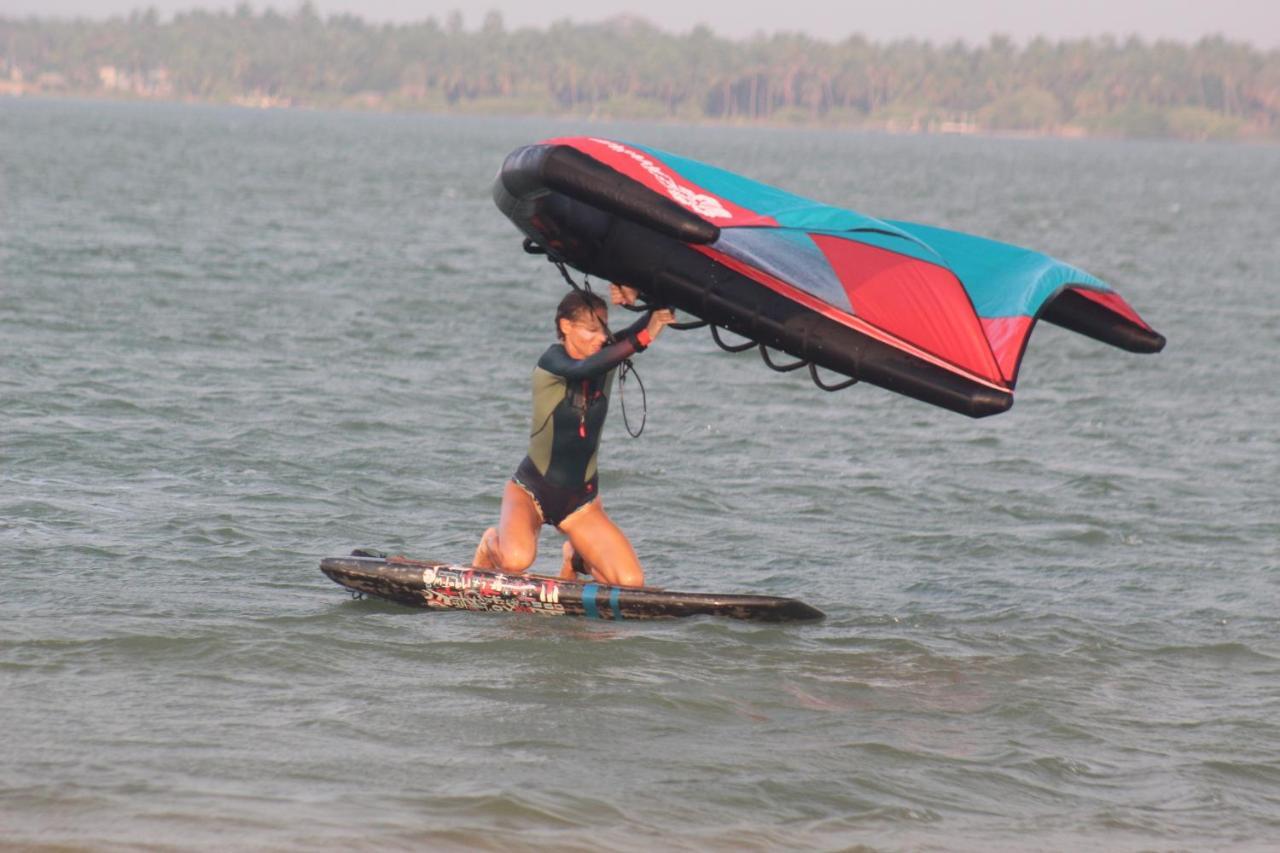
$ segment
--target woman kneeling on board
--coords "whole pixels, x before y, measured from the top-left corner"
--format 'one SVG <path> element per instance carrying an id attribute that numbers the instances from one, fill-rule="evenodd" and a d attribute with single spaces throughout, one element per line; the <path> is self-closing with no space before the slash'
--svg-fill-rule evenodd
<path id="1" fill-rule="evenodd" d="M 645 577 L 629 540 L 603 510 L 598 494 L 597 455 L 615 372 L 624 360 L 645 349 L 675 317 L 670 310 L 649 311 L 607 345 L 607 305 L 597 294 L 575 289 L 561 301 L 554 320 L 559 341 L 548 348 L 533 371 L 533 417 L 528 453 L 505 488 L 498 527 L 485 530 L 472 561 L 474 567 L 513 573 L 525 572 L 535 560 L 540 525 L 551 524 L 567 536 L 561 578 L 573 579 L 575 565 L 601 583 L 641 587 Z M 611 284 L 611 300 L 616 304 L 633 304 L 638 296 L 633 288 Z"/>

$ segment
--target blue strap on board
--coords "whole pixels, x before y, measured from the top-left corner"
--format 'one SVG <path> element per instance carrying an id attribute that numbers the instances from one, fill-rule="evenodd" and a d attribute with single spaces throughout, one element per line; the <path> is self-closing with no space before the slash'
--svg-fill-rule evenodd
<path id="1" fill-rule="evenodd" d="M 594 582 L 583 586 L 582 602 L 586 617 L 600 619 L 605 618 L 600 613 L 597 601 L 599 585 Z M 611 587 L 608 601 L 612 619 L 619 620 L 623 618 L 621 612 L 619 598 L 620 591 L 618 587 Z"/>
<path id="2" fill-rule="evenodd" d="M 596 600 L 598 588 L 598 584 L 594 583 L 583 586 L 582 601 L 585 613 L 587 617 L 597 619 L 601 618 L 597 606 Z"/>

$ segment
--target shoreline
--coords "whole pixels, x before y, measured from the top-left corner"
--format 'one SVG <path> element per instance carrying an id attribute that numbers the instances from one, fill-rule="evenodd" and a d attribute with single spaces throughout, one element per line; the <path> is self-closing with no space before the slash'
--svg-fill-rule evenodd
<path id="1" fill-rule="evenodd" d="M 1095 140 L 1185 143 L 1215 143 L 1270 146 L 1280 145 L 1280 137 L 1247 134 L 1223 138 L 1202 137 L 1192 138 L 1174 135 L 1133 135 L 1098 133 L 1078 125 L 1065 125 L 1053 130 L 1008 130 L 983 128 L 971 123 L 949 121 L 927 122 L 868 121 L 862 122 L 759 119 L 720 119 L 707 117 L 612 114 L 565 112 L 534 112 L 502 109 L 499 101 L 492 108 L 436 109 L 428 107 L 416 109 L 389 102 L 384 97 L 357 96 L 330 103 L 309 103 L 251 93 L 228 99 L 217 98 L 133 96 L 95 91 L 0 90 L 0 103 L 9 100 L 58 100 L 132 104 L 189 105 L 238 108 L 250 111 L 271 111 L 326 112 L 458 118 L 573 120 L 589 123 L 634 122 L 671 126 L 746 128 L 779 130 L 851 132 L 911 136 L 948 136 L 997 140 Z"/>

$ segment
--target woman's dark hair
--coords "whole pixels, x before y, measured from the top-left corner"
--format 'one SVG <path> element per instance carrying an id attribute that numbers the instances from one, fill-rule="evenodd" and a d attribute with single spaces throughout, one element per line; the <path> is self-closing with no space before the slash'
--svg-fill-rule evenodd
<path id="1" fill-rule="evenodd" d="M 564 297 L 559 304 L 555 317 L 555 328 L 558 339 L 563 340 L 564 336 L 559 324 L 561 319 L 573 320 L 585 313 L 595 313 L 602 321 L 607 312 L 607 304 L 600 296 L 592 292 L 581 290 L 573 290 Z"/>

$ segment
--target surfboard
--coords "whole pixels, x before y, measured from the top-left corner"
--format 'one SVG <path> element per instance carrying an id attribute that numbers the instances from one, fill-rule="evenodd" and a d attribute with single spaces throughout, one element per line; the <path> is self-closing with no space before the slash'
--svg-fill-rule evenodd
<path id="1" fill-rule="evenodd" d="M 364 594 L 410 606 L 429 609 L 521 613 L 554 616 L 575 616 L 605 620 L 654 620 L 704 615 L 769 622 L 807 621 L 825 618 L 821 611 L 801 601 L 783 597 L 740 594 L 715 594 L 613 586 L 591 582 L 566 581 L 548 576 L 512 574 L 435 561 L 353 554 L 349 556 L 322 559 L 320 569 L 332 580 L 355 593 Z"/>

